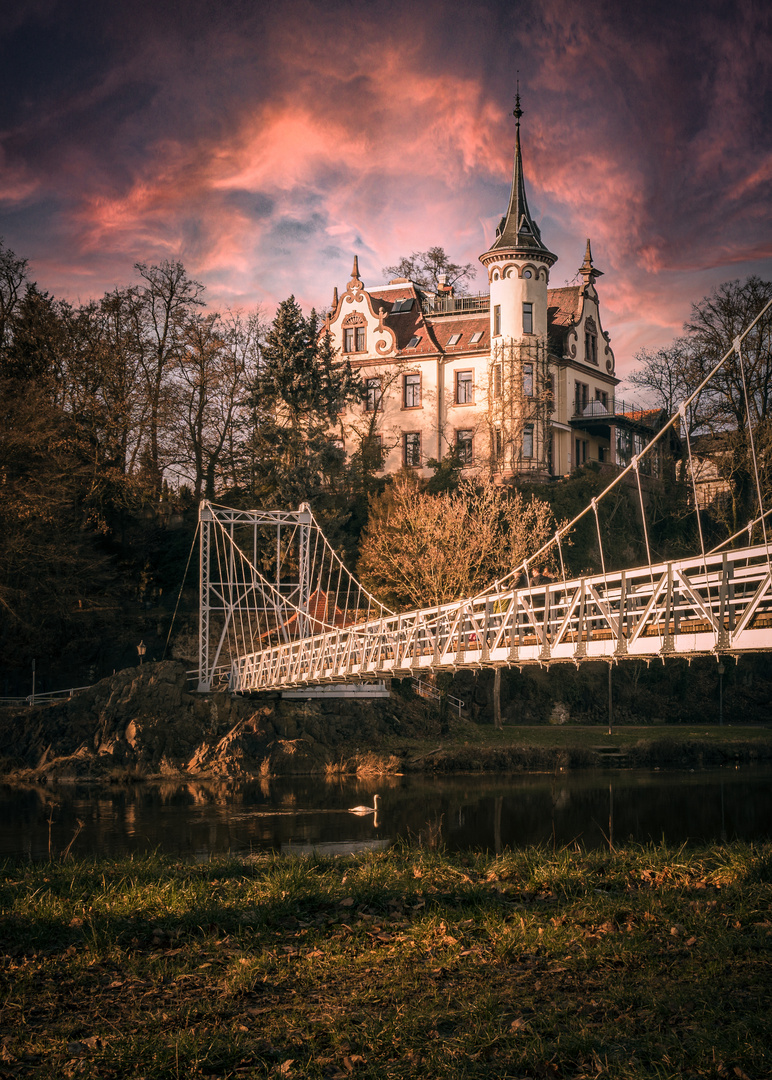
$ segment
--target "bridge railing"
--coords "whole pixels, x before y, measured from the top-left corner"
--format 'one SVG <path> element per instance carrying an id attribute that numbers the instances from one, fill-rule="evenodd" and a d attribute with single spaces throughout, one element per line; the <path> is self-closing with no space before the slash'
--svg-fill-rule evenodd
<path id="1" fill-rule="evenodd" d="M 750 548 L 569 580 L 549 580 L 524 587 L 495 590 L 461 602 L 391 616 L 299 640 L 242 657 L 232 666 L 231 687 L 240 690 L 367 677 L 385 673 L 404 676 L 423 670 L 448 670 L 479 665 L 576 662 L 582 659 L 609 659 L 739 652 L 772 648 L 772 585 L 766 547 Z"/>

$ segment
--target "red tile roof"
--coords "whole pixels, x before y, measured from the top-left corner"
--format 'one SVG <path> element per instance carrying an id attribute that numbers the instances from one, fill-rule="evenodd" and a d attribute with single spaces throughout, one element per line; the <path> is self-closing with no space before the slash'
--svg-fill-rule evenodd
<path id="1" fill-rule="evenodd" d="M 548 290 L 548 325 L 556 327 L 568 327 L 578 320 L 582 309 L 582 289 L 579 285 L 557 288 Z"/>
<path id="2" fill-rule="evenodd" d="M 368 290 L 373 308 L 376 312 L 382 307 L 385 313 L 384 324 L 394 331 L 397 341 L 397 349 L 399 353 L 409 357 L 426 354 L 435 354 L 440 350 L 431 328 L 423 317 L 420 295 L 414 285 L 408 282 L 403 287 L 380 290 Z M 415 298 L 412 310 L 391 316 L 390 311 L 398 299 Z M 418 345 L 408 350 L 407 345 L 414 336 L 420 337 Z"/>
<path id="3" fill-rule="evenodd" d="M 397 353 L 404 358 L 441 353 L 448 355 L 470 351 L 487 351 L 490 347 L 490 317 L 487 311 L 466 314 L 460 312 L 453 316 L 427 316 L 423 315 L 421 295 L 412 282 L 406 281 L 398 287 L 367 290 L 376 313 L 383 307 L 385 325 L 394 330 L 397 340 Z M 558 332 L 568 330 L 582 314 L 582 287 L 577 285 L 548 290 L 548 328 Z M 397 300 L 413 298 L 415 302 L 411 311 L 391 315 L 391 310 Z M 453 346 L 446 344 L 454 334 L 462 334 L 459 342 Z M 420 336 L 419 344 L 411 349 L 407 345 L 414 336 Z M 481 340 L 473 344 L 470 339 L 475 332 L 482 332 Z"/>

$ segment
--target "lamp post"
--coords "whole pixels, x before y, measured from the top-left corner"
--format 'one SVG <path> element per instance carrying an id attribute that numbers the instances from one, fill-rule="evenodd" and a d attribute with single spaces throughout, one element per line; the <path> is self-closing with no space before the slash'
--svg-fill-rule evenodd
<path id="1" fill-rule="evenodd" d="M 723 726 L 723 676 L 725 672 L 725 667 L 723 663 L 719 662 L 717 670 L 718 670 L 719 680 L 719 720 L 720 726 Z"/>
<path id="2" fill-rule="evenodd" d="M 139 657 L 139 662 L 140 666 L 142 665 L 145 653 L 146 653 L 146 647 L 142 641 L 138 644 L 137 649 Z"/>

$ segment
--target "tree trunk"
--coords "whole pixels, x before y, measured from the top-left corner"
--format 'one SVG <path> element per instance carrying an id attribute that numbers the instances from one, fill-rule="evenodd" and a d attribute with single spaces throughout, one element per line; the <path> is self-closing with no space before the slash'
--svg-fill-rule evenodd
<path id="1" fill-rule="evenodd" d="M 501 703 L 500 699 L 501 691 L 501 668 L 497 666 L 494 670 L 493 705 L 494 711 L 494 725 L 497 730 L 502 730 Z"/>

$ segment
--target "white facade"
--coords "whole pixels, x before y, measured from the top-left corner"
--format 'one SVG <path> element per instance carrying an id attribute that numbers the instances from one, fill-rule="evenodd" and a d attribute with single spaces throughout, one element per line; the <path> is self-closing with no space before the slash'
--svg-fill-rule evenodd
<path id="1" fill-rule="evenodd" d="M 405 278 L 366 290 L 355 259 L 350 282 L 339 297 L 337 288 L 326 324 L 335 345 L 366 384 L 363 406 L 350 411 L 344 420 L 342 434 L 348 454 L 356 452 L 367 438 L 380 441 L 383 470 L 390 474 L 407 465 L 428 477 L 430 459 L 440 460 L 455 446 L 466 468 L 537 479 L 564 475 L 590 461 L 616 465 L 618 417 L 614 407 L 614 355 L 602 327 L 595 281 L 601 273 L 593 267 L 589 239 L 580 271 L 581 284 L 550 290 L 549 272 L 557 257 L 546 249 L 526 203 L 518 125 L 512 192 L 492 247 L 479 258 L 488 271 L 489 293 L 483 296 L 453 296 L 453 289 L 431 294 Z"/>

